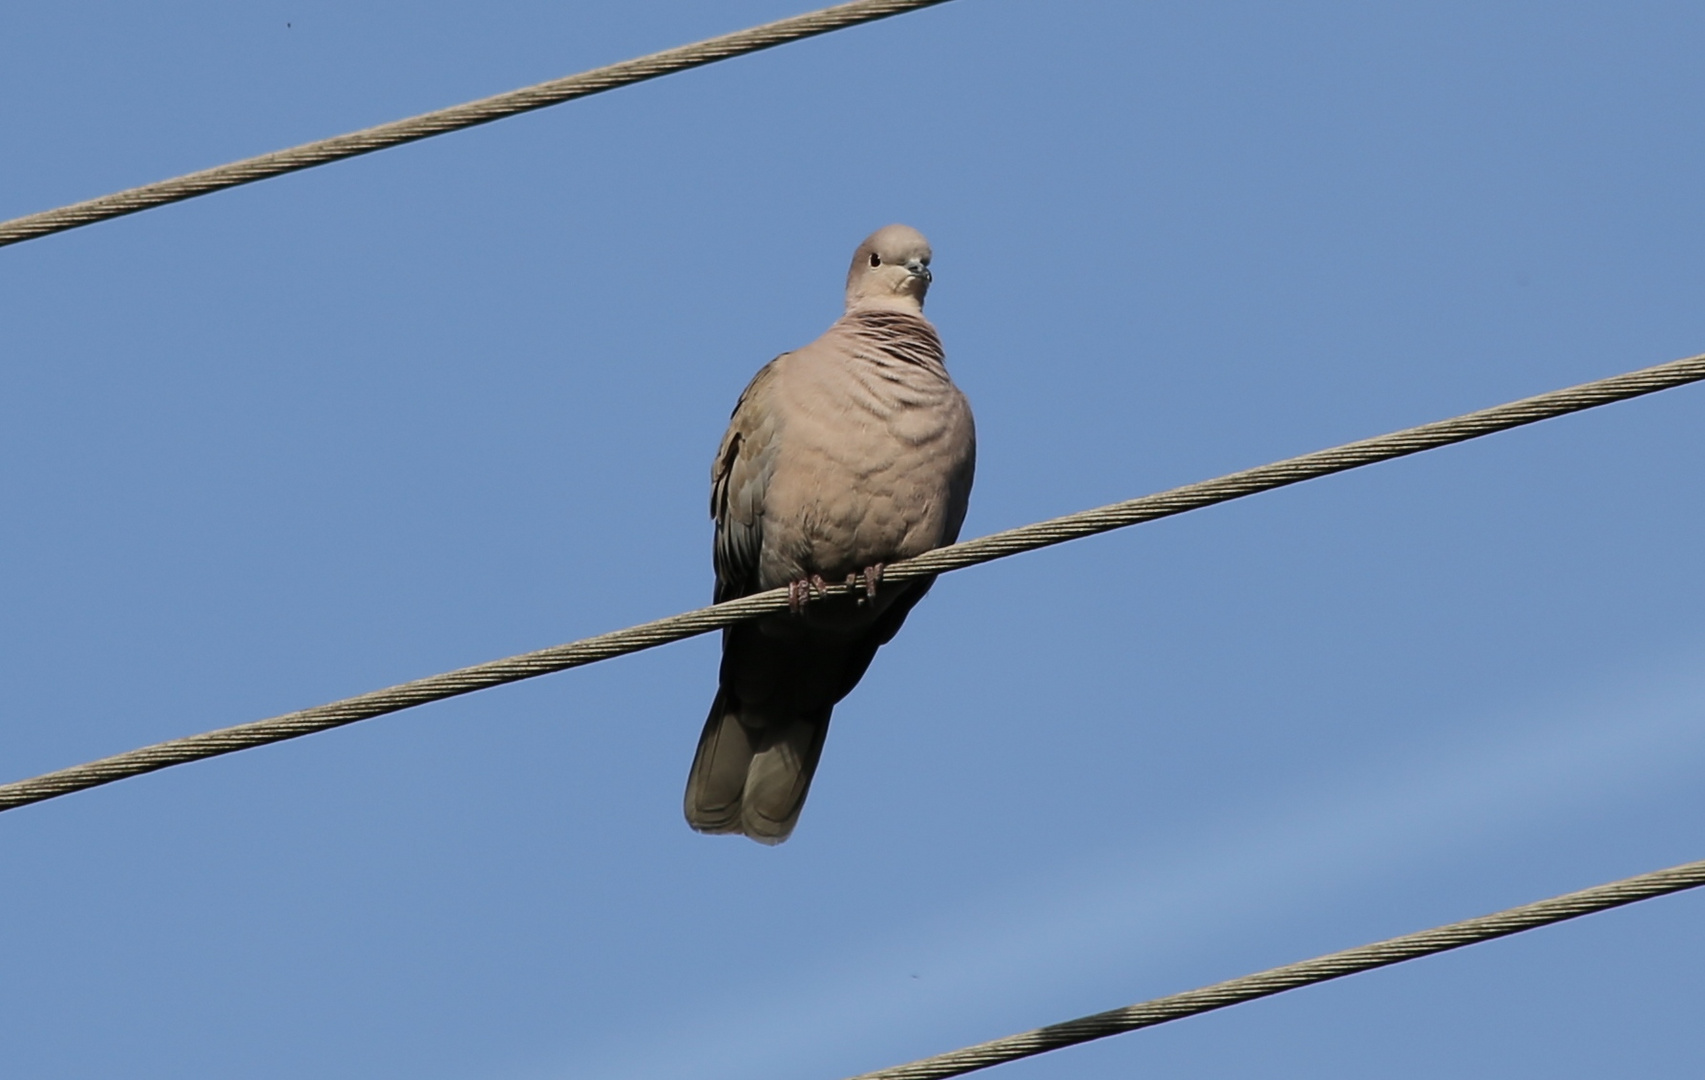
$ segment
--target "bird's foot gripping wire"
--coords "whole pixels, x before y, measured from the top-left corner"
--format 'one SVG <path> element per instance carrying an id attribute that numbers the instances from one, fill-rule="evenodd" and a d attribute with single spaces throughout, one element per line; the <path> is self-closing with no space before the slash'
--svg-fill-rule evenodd
<path id="1" fill-rule="evenodd" d="M 885 564 L 877 563 L 867 567 L 860 573 L 847 575 L 845 584 L 849 591 L 857 589 L 862 582 L 865 596 L 859 600 L 860 605 L 875 598 L 884 574 Z"/>
<path id="2" fill-rule="evenodd" d="M 885 563 L 876 563 L 863 570 L 862 575 L 866 598 L 872 600 L 876 597 L 879 584 L 882 582 L 885 570 Z"/>
<path id="3" fill-rule="evenodd" d="M 821 575 L 814 574 L 809 577 L 790 582 L 788 586 L 788 601 L 790 611 L 797 615 L 801 612 L 807 602 L 824 597 L 828 587 L 827 583 Z"/>

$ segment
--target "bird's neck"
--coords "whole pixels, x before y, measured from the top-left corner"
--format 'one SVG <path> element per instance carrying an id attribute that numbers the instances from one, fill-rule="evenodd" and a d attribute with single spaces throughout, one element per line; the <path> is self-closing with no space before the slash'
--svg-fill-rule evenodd
<path id="1" fill-rule="evenodd" d="M 846 330 L 870 351 L 863 353 L 884 365 L 894 362 L 934 372 L 937 377 L 945 378 L 945 353 L 936 330 L 915 305 L 911 309 L 861 306 L 848 311 L 840 321 Z"/>
<path id="2" fill-rule="evenodd" d="M 902 294 L 888 294 L 886 295 L 871 295 L 849 296 L 847 301 L 846 312 L 848 316 L 861 311 L 898 312 L 922 318 L 922 301 L 918 297 Z"/>

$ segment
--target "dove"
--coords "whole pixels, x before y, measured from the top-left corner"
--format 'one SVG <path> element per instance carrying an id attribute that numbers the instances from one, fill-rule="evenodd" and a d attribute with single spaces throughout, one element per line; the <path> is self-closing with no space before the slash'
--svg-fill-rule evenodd
<path id="1" fill-rule="evenodd" d="M 711 468 L 716 602 L 788 586 L 790 610 L 724 629 L 719 684 L 690 771 L 683 805 L 688 823 L 699 832 L 742 834 L 763 844 L 780 844 L 793 832 L 823 748 L 833 708 L 858 684 L 879 648 L 891 640 L 934 579 L 883 583 L 883 566 L 955 541 L 966 512 L 974 473 L 975 435 L 970 405 L 948 375 L 940 338 L 921 310 L 932 279 L 930 245 L 916 229 L 892 224 L 872 234 L 855 251 L 846 281 L 846 311 L 820 338 L 765 364 L 741 394 Z M 855 585 L 852 595 L 825 597 L 817 594 L 830 581 Z"/>

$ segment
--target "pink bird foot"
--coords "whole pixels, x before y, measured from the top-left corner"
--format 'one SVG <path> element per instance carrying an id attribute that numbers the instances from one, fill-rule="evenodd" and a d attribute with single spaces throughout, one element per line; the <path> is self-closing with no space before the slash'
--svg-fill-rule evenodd
<path id="1" fill-rule="evenodd" d="M 881 563 L 877 563 L 863 569 L 862 575 L 867 600 L 876 598 L 879 584 L 883 581 L 885 565 Z"/>
<path id="2" fill-rule="evenodd" d="M 812 600 L 821 598 L 825 595 L 828 585 L 821 575 L 814 574 L 809 577 L 790 582 L 788 586 L 789 610 L 795 614 L 801 613 L 806 603 Z"/>

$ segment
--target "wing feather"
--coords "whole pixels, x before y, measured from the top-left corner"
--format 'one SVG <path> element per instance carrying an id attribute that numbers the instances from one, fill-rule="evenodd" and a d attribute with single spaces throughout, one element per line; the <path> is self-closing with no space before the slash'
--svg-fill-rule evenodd
<path id="1" fill-rule="evenodd" d="M 773 457 L 776 424 L 766 401 L 779 357 L 760 369 L 741 395 L 713 463 L 710 510 L 715 526 L 713 557 L 715 573 L 715 603 L 760 591 L 759 574 L 764 498 Z"/>

